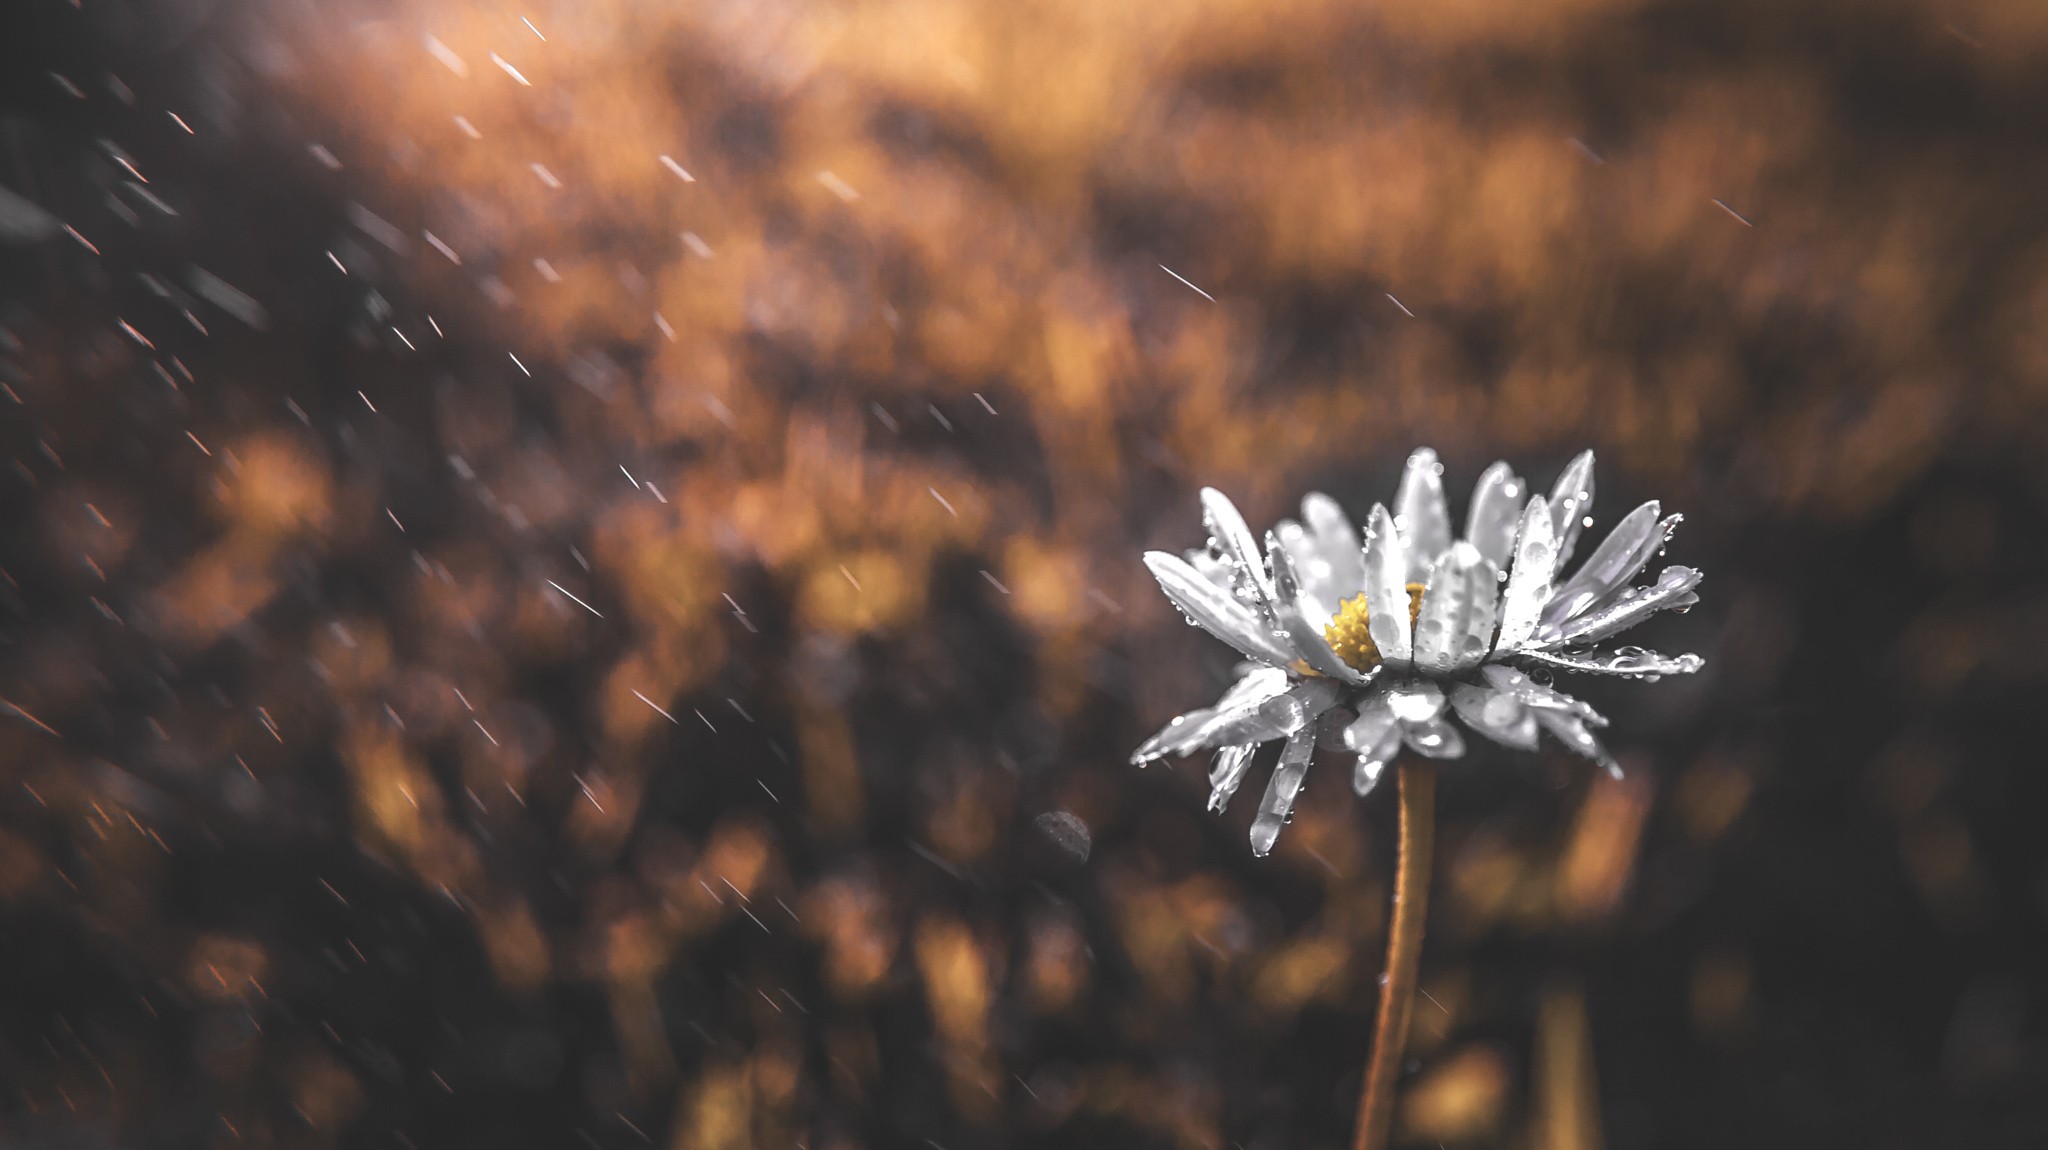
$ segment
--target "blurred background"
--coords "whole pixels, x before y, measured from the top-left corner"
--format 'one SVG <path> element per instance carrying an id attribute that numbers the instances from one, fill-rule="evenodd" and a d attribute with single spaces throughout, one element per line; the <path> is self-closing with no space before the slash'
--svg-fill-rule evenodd
<path id="1" fill-rule="evenodd" d="M 1231 653 L 1178 621 L 1138 556 L 1202 543 L 1195 491 L 1218 485 L 1263 526 L 1315 487 L 1364 512 L 1418 443 L 1442 452 L 1455 504 L 1497 456 L 1544 487 L 1582 446 L 1600 453 L 1596 535 L 1643 498 L 1687 514 L 1671 559 L 1707 570 L 1702 606 L 1641 636 L 1708 659 L 1689 681 L 1590 683 L 1630 776 L 1612 784 L 1566 753 L 1480 753 L 1450 768 L 1401 1137 L 1415 1147 L 2008 1147 L 2048 1145 L 2048 853 L 2039 696 L 2048 677 L 2048 8 L 2032 0 L 1436 0 L 1003 4 L 989 0 L 13 0 L 0 22 L 0 1146 L 1326 1148 L 1346 1141 L 1379 977 L 1392 846 L 1390 795 L 1358 803 L 1326 760 L 1272 858 L 1249 855 L 1250 797 L 1208 816 L 1203 760 L 1132 769 L 1128 749 L 1227 681 Z"/>

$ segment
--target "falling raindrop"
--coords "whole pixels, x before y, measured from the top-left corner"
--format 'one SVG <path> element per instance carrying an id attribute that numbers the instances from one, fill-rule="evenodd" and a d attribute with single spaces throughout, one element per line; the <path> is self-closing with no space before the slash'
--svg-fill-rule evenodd
<path id="1" fill-rule="evenodd" d="M 1092 848 L 1092 839 L 1088 826 L 1077 816 L 1063 809 L 1043 813 L 1037 816 L 1034 822 L 1038 829 L 1056 845 L 1078 862 L 1086 863 Z"/>

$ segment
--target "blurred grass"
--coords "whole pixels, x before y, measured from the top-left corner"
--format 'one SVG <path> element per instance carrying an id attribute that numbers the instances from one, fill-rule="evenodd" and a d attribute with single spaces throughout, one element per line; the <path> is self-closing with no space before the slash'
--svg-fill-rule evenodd
<path id="1" fill-rule="evenodd" d="M 1606 690 L 1631 782 L 1595 781 L 1554 749 L 1530 764 L 1482 757 L 1453 775 L 1405 1129 L 1422 1145 L 1810 1145 L 1817 1135 L 2021 1145 L 2046 1122 L 2029 998 L 2039 969 L 2041 851 L 2024 831 L 2015 696 L 2040 684 L 2041 437 L 2048 390 L 2048 233 L 2039 211 L 2048 21 L 2033 3 L 1180 3 L 496 4 L 47 8 L 17 17 L 0 178 L 84 236 L 0 249 L 7 501 L 0 746 L 0 1058 L 0 1139 L 399 1145 L 468 1141 L 731 1146 L 1336 1145 L 1349 1112 L 1384 931 L 1386 812 L 1358 809 L 1327 762 L 1274 860 L 1248 859 L 1244 810 L 1209 819 L 1189 767 L 1138 775 L 1127 747 L 1219 681 L 1227 656 L 1175 624 L 1136 556 L 1198 542 L 1194 488 L 1222 486 L 1263 523 L 1317 484 L 1362 512 L 1418 441 L 1444 452 L 1458 491 L 1500 454 L 1542 482 L 1580 445 L 1601 452 L 1600 518 L 1652 495 L 1691 517 L 1677 545 L 1710 575 L 1704 607 L 1657 637 L 1710 657 L 1700 682 Z M 261 301 L 267 332 L 186 293 L 194 265 Z M 1057 808 L 1094 832 L 1084 866 L 1032 828 Z"/>

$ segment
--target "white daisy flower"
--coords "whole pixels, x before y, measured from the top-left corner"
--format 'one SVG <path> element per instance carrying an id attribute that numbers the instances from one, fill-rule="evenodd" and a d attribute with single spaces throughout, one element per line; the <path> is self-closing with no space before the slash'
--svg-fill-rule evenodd
<path id="1" fill-rule="evenodd" d="M 1316 492 L 1303 499 L 1301 521 L 1281 521 L 1260 545 L 1231 501 L 1213 488 L 1200 493 L 1210 545 L 1185 557 L 1149 551 L 1146 563 L 1182 614 L 1248 657 L 1240 677 L 1215 705 L 1179 716 L 1134 752 L 1134 764 L 1213 747 L 1210 808 L 1222 812 L 1265 742 L 1285 741 L 1250 835 L 1256 854 L 1269 852 L 1289 815 L 1316 745 L 1354 752 L 1353 788 L 1366 795 L 1402 747 L 1434 760 L 1460 757 L 1467 743 L 1456 724 L 1517 750 L 1534 750 L 1543 731 L 1618 775 L 1618 766 L 1592 731 L 1608 722 L 1586 703 L 1531 678 L 1529 672 L 1569 671 L 1650 679 L 1699 670 L 1702 659 L 1601 644 L 1659 611 L 1690 608 L 1702 574 L 1686 566 L 1665 567 L 1653 585 L 1631 586 L 1636 576 L 1665 546 L 1681 516 L 1663 516 L 1654 500 L 1629 512 L 1573 573 L 1564 570 L 1589 519 L 1594 489 L 1591 451 L 1568 464 L 1549 496 L 1534 495 L 1506 463 L 1494 463 L 1475 486 L 1462 539 L 1454 539 L 1437 456 L 1423 447 L 1410 456 L 1391 510 L 1373 506 L 1364 539 L 1335 500 Z"/>

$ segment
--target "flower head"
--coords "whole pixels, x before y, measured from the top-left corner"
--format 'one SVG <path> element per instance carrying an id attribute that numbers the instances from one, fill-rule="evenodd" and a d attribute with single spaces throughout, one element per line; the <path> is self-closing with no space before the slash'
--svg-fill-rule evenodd
<path id="1" fill-rule="evenodd" d="M 1210 808 L 1220 814 L 1240 785 L 1259 745 L 1285 741 L 1251 832 L 1254 852 L 1267 854 L 1287 820 L 1317 745 L 1354 752 L 1353 786 L 1364 796 L 1403 747 L 1431 759 L 1459 758 L 1467 745 L 1452 716 L 1472 731 L 1517 750 L 1535 750 L 1542 731 L 1618 775 L 1619 767 L 1592 731 L 1608 724 L 1592 707 L 1529 676 L 1557 670 L 1650 679 L 1699 670 L 1701 658 L 1602 644 L 1659 611 L 1690 608 L 1702 574 L 1691 567 L 1667 566 L 1652 585 L 1633 586 L 1637 574 L 1662 551 L 1681 516 L 1663 516 L 1654 500 L 1627 514 L 1574 572 L 1564 571 L 1590 518 L 1594 487 L 1591 451 L 1572 459 L 1548 496 L 1534 495 L 1505 462 L 1489 467 L 1474 489 L 1462 538 L 1454 539 L 1436 454 L 1424 447 L 1410 455 L 1392 507 L 1374 505 L 1363 537 L 1335 500 L 1316 492 L 1302 500 L 1302 521 L 1281 521 L 1259 544 L 1230 499 L 1212 488 L 1200 493 L 1210 544 L 1183 557 L 1154 551 L 1144 558 L 1165 592 L 1187 618 L 1248 657 L 1238 679 L 1213 706 L 1178 716 L 1133 753 L 1134 764 L 1213 747 Z"/>

